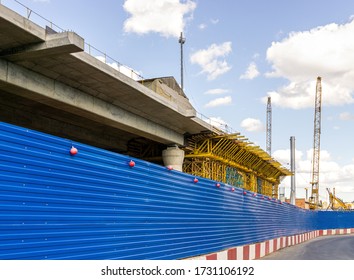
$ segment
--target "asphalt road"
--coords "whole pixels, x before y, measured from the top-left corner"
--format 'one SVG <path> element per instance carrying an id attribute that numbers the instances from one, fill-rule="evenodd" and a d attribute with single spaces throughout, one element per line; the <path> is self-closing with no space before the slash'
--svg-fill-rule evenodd
<path id="1" fill-rule="evenodd" d="M 354 235 L 340 235 L 338 236 L 324 236 L 313 239 L 300 244 L 282 249 L 264 257 L 259 260 L 354 260 Z"/>

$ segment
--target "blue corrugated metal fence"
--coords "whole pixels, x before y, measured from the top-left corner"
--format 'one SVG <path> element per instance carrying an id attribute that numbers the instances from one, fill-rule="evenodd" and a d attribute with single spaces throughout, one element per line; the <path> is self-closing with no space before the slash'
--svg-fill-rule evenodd
<path id="1" fill-rule="evenodd" d="M 0 122 L 0 198 L 0 259 L 179 259 L 213 252 L 240 245 L 258 242 L 281 236 L 290 235 L 326 227 L 329 222 L 324 213 L 303 210 L 288 204 L 281 204 L 279 201 L 251 193 L 223 184 L 218 188 L 215 181 L 199 178 L 198 183 L 194 183 L 194 177 L 177 171 L 171 171 L 163 167 L 136 159 L 134 168 L 128 165 L 132 158 L 75 142 Z M 346 213 L 345 219 L 347 227 L 354 227 L 353 213 Z M 334 227 L 338 225 L 338 214 L 332 212 L 330 219 Z M 69 152 L 73 145 L 78 149 L 78 154 L 72 156 Z"/>

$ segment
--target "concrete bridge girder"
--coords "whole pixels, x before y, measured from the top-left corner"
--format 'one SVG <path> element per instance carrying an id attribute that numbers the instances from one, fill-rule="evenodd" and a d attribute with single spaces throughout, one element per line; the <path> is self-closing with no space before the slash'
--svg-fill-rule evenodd
<path id="1" fill-rule="evenodd" d="M 0 88 L 5 91 L 28 98 L 47 105 L 67 111 L 110 126 L 124 130 L 128 132 L 154 140 L 158 142 L 168 144 L 175 143 L 183 146 L 184 140 L 183 135 L 123 109 L 83 92 L 24 68 L 9 62 L 0 59 Z"/>

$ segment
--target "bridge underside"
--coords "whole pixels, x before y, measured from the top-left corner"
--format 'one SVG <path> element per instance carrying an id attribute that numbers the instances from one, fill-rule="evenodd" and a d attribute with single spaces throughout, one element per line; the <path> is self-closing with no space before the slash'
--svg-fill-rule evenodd
<path id="1" fill-rule="evenodd" d="M 106 125 L 69 112 L 66 112 L 54 107 L 49 106 L 27 98 L 5 92 L 0 90 L 0 120 L 27 128 L 33 129 L 54 135 L 74 140 L 105 149 L 122 153 L 128 153 L 127 143 L 138 136 Z"/>

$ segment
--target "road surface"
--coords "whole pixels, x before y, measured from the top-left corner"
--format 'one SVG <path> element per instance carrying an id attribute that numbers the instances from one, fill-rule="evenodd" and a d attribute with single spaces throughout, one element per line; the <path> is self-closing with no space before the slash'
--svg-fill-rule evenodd
<path id="1" fill-rule="evenodd" d="M 324 236 L 313 239 L 294 246 L 288 247 L 275 252 L 260 259 L 261 260 L 354 260 L 354 235 L 341 235 L 337 236 Z"/>

